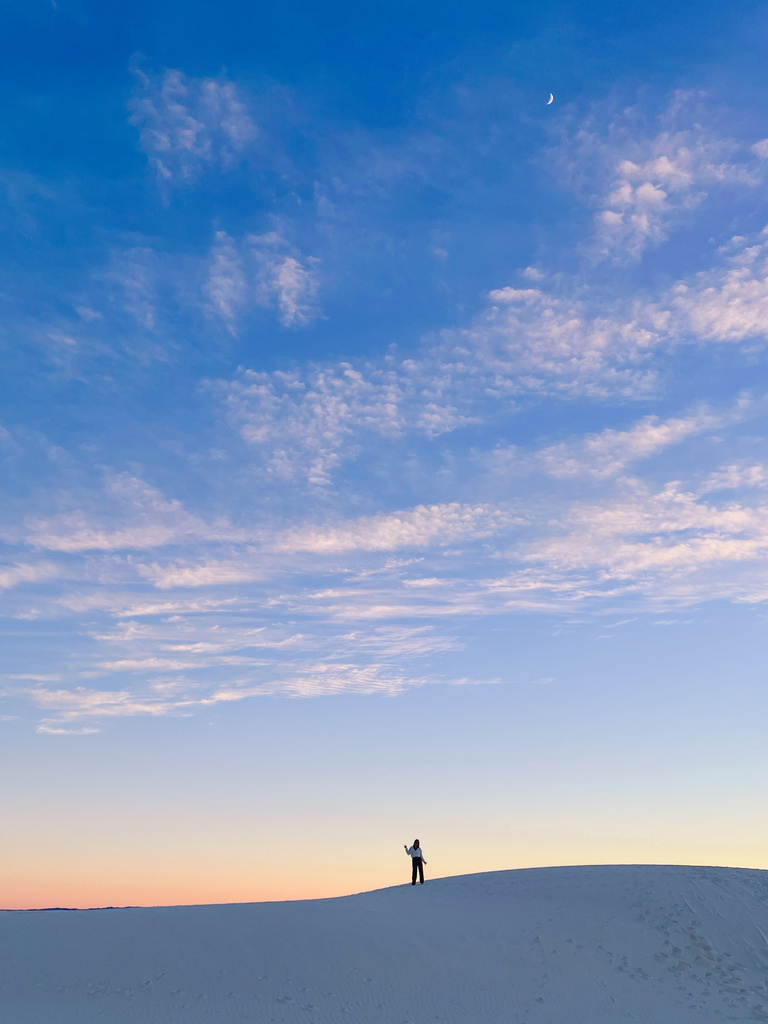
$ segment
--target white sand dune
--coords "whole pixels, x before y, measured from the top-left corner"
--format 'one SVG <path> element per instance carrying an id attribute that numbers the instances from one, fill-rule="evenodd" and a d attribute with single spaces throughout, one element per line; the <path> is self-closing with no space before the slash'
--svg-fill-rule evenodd
<path id="1" fill-rule="evenodd" d="M 0 914 L 0 1024 L 219 1024 L 283 1022 L 287 1024 L 388 1024 L 440 1022 L 518 1024 L 678 1024 L 768 1020 L 768 871 L 693 867 L 613 866 L 506 871 L 447 878 L 335 899 L 261 904 L 82 911 L 7 912 Z"/>

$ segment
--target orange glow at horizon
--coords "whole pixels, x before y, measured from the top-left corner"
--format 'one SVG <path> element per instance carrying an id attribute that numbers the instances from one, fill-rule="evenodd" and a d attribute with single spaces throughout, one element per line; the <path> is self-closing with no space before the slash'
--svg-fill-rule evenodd
<path id="1" fill-rule="evenodd" d="M 188 905 L 328 899 L 410 882 L 409 862 L 389 850 L 390 856 L 378 859 L 368 858 L 365 863 L 347 863 L 319 858 L 312 866 L 293 860 L 289 863 L 230 864 L 209 862 L 149 864 L 140 865 L 126 861 L 82 864 L 71 860 L 45 865 L 38 859 L 26 864 L 1 864 L 0 910 L 18 910 L 60 907 L 83 909 L 103 907 Z M 439 851 L 428 853 L 427 879 L 485 871 L 587 864 L 630 863 L 667 863 L 712 865 L 767 869 L 766 851 L 720 844 L 703 849 L 701 844 L 642 844 L 635 842 L 608 849 L 606 844 L 572 846 L 571 855 L 554 855 L 554 849 L 518 849 L 517 854 L 504 856 L 497 848 L 481 864 L 466 854 L 441 857 Z"/>

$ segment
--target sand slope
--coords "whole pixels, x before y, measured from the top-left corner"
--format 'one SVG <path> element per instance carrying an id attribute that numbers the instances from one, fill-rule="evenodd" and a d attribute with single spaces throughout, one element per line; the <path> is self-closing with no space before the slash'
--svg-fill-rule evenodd
<path id="1" fill-rule="evenodd" d="M 388 1024 L 442 1022 L 505 1024 L 678 1024 L 768 1020 L 768 872 L 714 868 L 613 866 L 542 869 L 488 873 L 435 880 L 337 899 L 284 903 L 87 911 L 7 912 L 0 914 L 0 1024 L 200 1024 L 299 1022 L 303 1024 Z"/>

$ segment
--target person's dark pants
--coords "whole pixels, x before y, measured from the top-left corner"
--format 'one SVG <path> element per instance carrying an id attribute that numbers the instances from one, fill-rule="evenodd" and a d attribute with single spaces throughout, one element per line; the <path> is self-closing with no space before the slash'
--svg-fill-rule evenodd
<path id="1" fill-rule="evenodd" d="M 416 885 L 417 870 L 418 872 L 421 885 L 424 883 L 423 866 L 423 862 L 421 857 L 412 857 L 412 885 Z"/>

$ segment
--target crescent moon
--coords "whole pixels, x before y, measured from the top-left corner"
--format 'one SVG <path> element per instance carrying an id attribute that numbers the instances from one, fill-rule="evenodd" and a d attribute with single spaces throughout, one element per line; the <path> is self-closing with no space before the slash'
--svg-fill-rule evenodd
<path id="1" fill-rule="evenodd" d="M 546 104 L 547 105 L 549 105 L 553 103 L 554 97 L 552 93 L 550 93 L 549 98 Z"/>

